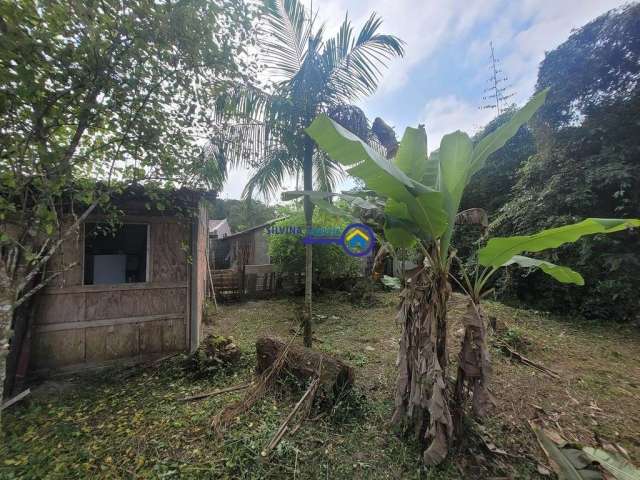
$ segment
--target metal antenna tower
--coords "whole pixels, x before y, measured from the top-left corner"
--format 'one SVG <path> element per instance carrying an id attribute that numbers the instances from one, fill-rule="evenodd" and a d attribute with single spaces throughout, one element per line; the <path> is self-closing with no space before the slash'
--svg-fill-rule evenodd
<path id="1" fill-rule="evenodd" d="M 488 102 L 478 108 L 481 109 L 495 109 L 497 115 L 503 113 L 508 106 L 506 102 L 516 94 L 513 92 L 508 92 L 512 85 L 505 85 L 509 78 L 504 74 L 503 70 L 499 68 L 500 60 L 496 58 L 493 43 L 490 41 L 490 47 L 491 53 L 490 57 L 491 65 L 491 75 L 487 81 L 489 85 L 483 92 L 482 101 Z"/>

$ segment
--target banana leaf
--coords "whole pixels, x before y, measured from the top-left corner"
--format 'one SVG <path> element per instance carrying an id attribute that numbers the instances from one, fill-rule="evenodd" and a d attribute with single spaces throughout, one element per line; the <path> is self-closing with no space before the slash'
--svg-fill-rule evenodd
<path id="1" fill-rule="evenodd" d="M 570 283 L 582 286 L 585 283 L 583 277 L 577 272 L 568 267 L 561 266 L 542 260 L 518 255 L 516 255 L 506 262 L 501 266 L 508 266 L 514 264 L 524 267 L 534 267 L 539 268 L 544 272 L 562 283 Z"/>
<path id="2" fill-rule="evenodd" d="M 584 453 L 593 461 L 598 463 L 618 480 L 640 480 L 640 470 L 638 469 L 628 461 L 617 454 L 600 449 L 589 447 L 583 447 Z"/>
<path id="3" fill-rule="evenodd" d="M 499 237 L 490 239 L 485 247 L 481 248 L 478 253 L 479 263 L 484 266 L 498 267 L 503 265 L 515 256 L 525 252 L 537 252 L 574 242 L 586 235 L 613 233 L 627 229 L 640 227 L 640 219 L 611 219 L 589 218 L 577 223 L 544 230 L 533 235 L 506 237 Z"/>

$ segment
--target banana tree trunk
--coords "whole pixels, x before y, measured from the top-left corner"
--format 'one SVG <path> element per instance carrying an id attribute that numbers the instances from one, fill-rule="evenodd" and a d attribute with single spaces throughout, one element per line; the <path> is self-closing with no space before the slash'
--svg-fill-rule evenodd
<path id="1" fill-rule="evenodd" d="M 491 374 L 491 364 L 486 335 L 486 316 L 480 303 L 469 300 L 466 311 L 462 318 L 465 331 L 461 350 L 459 354 L 459 358 L 454 400 L 455 410 L 455 428 L 457 438 L 462 434 L 462 423 L 468 396 L 472 394 L 472 411 L 475 416 L 482 417 L 486 415 L 493 404 L 493 400 L 488 388 L 489 379 Z"/>
<path id="2" fill-rule="evenodd" d="M 312 347 L 312 287 L 313 277 L 312 248 L 312 244 L 305 244 L 305 286 L 304 307 L 302 319 L 303 321 L 303 333 L 304 345 L 309 348 Z M 309 191 L 313 190 L 313 141 L 307 137 L 305 142 L 303 172 L 303 176 L 304 190 Z M 304 210 L 307 235 L 310 234 L 312 227 L 313 204 L 308 196 L 304 196 Z"/>
<path id="3" fill-rule="evenodd" d="M 445 459 L 453 437 L 453 423 L 449 408 L 449 392 L 446 380 L 447 357 L 446 346 L 446 324 L 447 302 L 451 292 L 446 273 L 432 269 L 425 269 L 410 281 L 401 295 L 401 301 L 397 320 L 403 326 L 398 355 L 398 374 L 395 398 L 395 409 L 391 423 L 405 431 L 413 431 L 418 440 L 424 443 L 426 447 L 423 454 L 423 460 L 426 465 L 436 465 Z"/>

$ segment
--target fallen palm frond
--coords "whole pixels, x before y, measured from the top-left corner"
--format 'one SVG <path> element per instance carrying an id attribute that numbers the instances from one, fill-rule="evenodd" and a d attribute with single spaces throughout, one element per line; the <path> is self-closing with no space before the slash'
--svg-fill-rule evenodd
<path id="1" fill-rule="evenodd" d="M 212 419 L 211 426 L 214 431 L 221 433 L 235 417 L 249 410 L 263 395 L 268 390 L 286 362 L 288 351 L 300 331 L 300 327 L 296 332 L 282 350 L 280 354 L 268 369 L 265 370 L 252 385 L 243 398 L 227 406 Z"/>
<path id="2" fill-rule="evenodd" d="M 503 342 L 499 342 L 498 345 L 501 349 L 511 357 L 526 365 L 530 366 L 552 377 L 552 378 L 559 379 L 560 377 L 558 373 L 537 362 L 534 362 L 518 352 L 514 350 L 505 343 Z"/>
<path id="3" fill-rule="evenodd" d="M 181 398 L 177 399 L 180 401 L 188 401 L 197 400 L 226 393 L 242 390 L 247 388 L 251 386 L 254 382 L 247 382 L 240 384 L 215 390 L 194 395 Z"/>
<path id="4" fill-rule="evenodd" d="M 261 455 L 263 458 L 267 458 L 273 450 L 280 442 L 286 433 L 290 432 L 291 435 L 295 434 L 310 411 L 312 403 L 320 383 L 320 375 L 318 372 L 318 375 L 310 384 L 308 388 L 283 422 L 272 438 L 267 446 L 262 450 Z M 292 428 L 290 428 L 290 423 L 298 411 L 302 411 L 302 414 L 297 424 Z"/>

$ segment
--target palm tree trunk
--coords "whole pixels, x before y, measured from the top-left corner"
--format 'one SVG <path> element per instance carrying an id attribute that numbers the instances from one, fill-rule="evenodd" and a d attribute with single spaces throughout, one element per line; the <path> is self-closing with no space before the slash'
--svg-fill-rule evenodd
<path id="1" fill-rule="evenodd" d="M 417 439 L 425 444 L 426 448 L 423 454 L 424 463 L 428 465 L 438 464 L 445 459 L 453 437 L 453 423 L 449 408 L 449 391 L 447 383 L 446 323 L 447 303 L 451 290 L 445 272 L 430 268 L 424 270 L 410 281 L 401 295 L 401 302 L 398 314 L 398 321 L 403 327 L 398 356 L 398 374 L 395 398 L 395 410 L 391 422 L 404 431 L 413 431 Z"/>
<path id="2" fill-rule="evenodd" d="M 312 288 L 313 276 L 312 253 L 312 244 L 305 244 L 305 292 L 303 316 L 302 315 L 304 344 L 307 348 L 312 346 Z M 312 191 L 313 187 L 313 151 L 314 147 L 313 142 L 309 137 L 306 136 L 303 161 L 303 182 L 305 191 Z M 308 196 L 304 196 L 304 210 L 307 236 L 311 233 L 312 226 L 313 204 Z"/>

